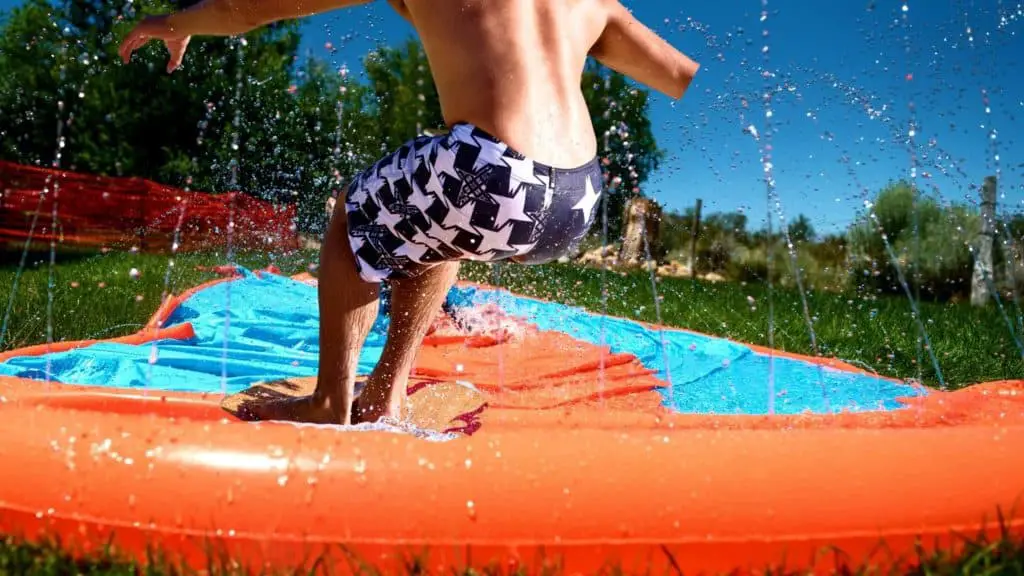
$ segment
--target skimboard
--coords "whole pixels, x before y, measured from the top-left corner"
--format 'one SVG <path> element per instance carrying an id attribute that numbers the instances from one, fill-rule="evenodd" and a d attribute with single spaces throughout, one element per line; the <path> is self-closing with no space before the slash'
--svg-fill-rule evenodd
<path id="1" fill-rule="evenodd" d="M 411 377 L 407 389 L 407 396 L 401 420 L 419 429 L 439 432 L 466 431 L 475 430 L 470 421 L 476 418 L 486 405 L 486 396 L 470 384 L 461 382 L 452 382 L 420 377 Z M 222 408 L 236 418 L 246 421 L 257 421 L 251 410 L 252 406 L 263 402 L 292 397 L 299 397 L 312 394 L 316 385 L 316 377 L 284 379 L 257 383 L 237 393 L 224 397 L 220 404 Z M 356 398 L 362 390 L 366 377 L 360 377 L 356 384 Z"/>

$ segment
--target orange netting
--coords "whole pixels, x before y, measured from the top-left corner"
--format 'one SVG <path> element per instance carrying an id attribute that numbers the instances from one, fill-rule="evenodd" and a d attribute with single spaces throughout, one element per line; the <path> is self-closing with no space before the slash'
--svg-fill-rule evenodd
<path id="1" fill-rule="evenodd" d="M 138 178 L 112 178 L 23 165 L 0 161 L 0 243 L 22 243 L 29 238 L 35 243 L 48 243 L 52 240 L 77 247 L 136 248 L 142 251 L 155 252 L 170 249 L 177 233 L 178 251 L 196 251 L 228 247 L 229 222 L 233 222 L 231 240 L 232 249 L 254 249 L 272 246 L 276 249 L 297 247 L 298 239 L 294 224 L 296 210 L 294 205 L 277 206 L 238 192 L 218 194 L 185 191 Z"/>

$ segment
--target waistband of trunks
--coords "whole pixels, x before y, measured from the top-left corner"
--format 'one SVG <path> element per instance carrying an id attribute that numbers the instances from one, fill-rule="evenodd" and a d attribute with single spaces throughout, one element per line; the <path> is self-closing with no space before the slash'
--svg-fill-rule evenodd
<path id="1" fill-rule="evenodd" d="M 599 158 L 596 156 L 587 162 L 577 167 L 569 168 L 556 167 L 531 159 L 492 134 L 468 122 L 456 122 L 451 127 L 450 137 L 460 142 L 464 142 L 476 145 L 479 140 L 489 141 L 495 144 L 503 146 L 510 152 L 520 157 L 530 159 L 534 166 L 547 172 L 561 175 L 592 171 L 596 164 L 599 168 Z"/>

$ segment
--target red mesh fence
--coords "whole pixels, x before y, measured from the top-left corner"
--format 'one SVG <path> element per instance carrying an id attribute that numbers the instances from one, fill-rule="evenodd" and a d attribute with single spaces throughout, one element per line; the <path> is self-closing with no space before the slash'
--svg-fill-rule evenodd
<path id="1" fill-rule="evenodd" d="M 233 222 L 230 241 L 233 250 L 262 249 L 290 249 L 299 246 L 294 224 L 296 213 L 294 205 L 276 206 L 238 192 L 215 194 L 185 191 L 138 178 L 112 178 L 22 165 L 0 161 L 0 244 L 22 243 L 31 236 L 33 242 L 48 245 L 53 238 L 65 246 L 123 249 L 136 248 L 142 251 L 155 252 L 170 250 L 177 231 L 178 252 L 226 249 L 228 245 L 229 222 Z M 56 226 L 52 212 L 56 202 Z"/>

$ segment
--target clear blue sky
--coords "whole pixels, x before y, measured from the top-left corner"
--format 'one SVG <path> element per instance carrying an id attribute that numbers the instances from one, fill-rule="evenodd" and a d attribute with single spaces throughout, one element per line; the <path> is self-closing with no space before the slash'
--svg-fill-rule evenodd
<path id="1" fill-rule="evenodd" d="M 758 142 L 743 129 L 751 124 L 763 136 L 766 121 L 760 96 L 765 88 L 763 47 L 767 45 L 767 69 L 774 73 L 773 162 L 777 190 L 787 215 L 808 214 L 819 231 L 832 231 L 849 223 L 863 203 L 863 186 L 874 192 L 889 180 L 911 175 L 912 155 L 900 136 L 907 133 L 911 101 L 915 104 L 918 180 L 930 193 L 946 201 L 975 201 L 971 186 L 996 169 L 995 152 L 1002 173 L 1000 208 L 1018 210 L 1024 207 L 1024 145 L 1015 133 L 1024 110 L 1024 5 L 1008 0 L 830 0 L 768 0 L 768 19 L 761 21 L 761 0 L 732 0 L 682 3 L 677 0 L 625 0 L 639 18 L 703 66 L 689 92 L 678 103 L 654 94 L 651 112 L 657 142 L 667 153 L 667 160 L 647 184 L 646 191 L 671 208 L 682 209 L 702 197 L 707 211 L 746 210 L 753 229 L 762 226 L 768 208 Z M 361 57 L 377 43 L 398 44 L 415 32 L 381 0 L 370 5 L 307 19 L 303 48 L 359 73 Z M 986 114 L 982 90 L 988 90 L 990 114 Z M 17 4 L 16 0 L 0 0 L 0 10 Z M 333 54 L 324 47 L 330 41 L 336 50 Z M 990 130 L 997 132 L 993 149 Z"/>
<path id="2" fill-rule="evenodd" d="M 1006 203 L 1019 210 L 1023 201 L 1024 143 L 1015 135 L 1016 118 L 1024 114 L 1024 19 L 1019 4 L 994 0 L 962 1 L 909 0 L 905 21 L 901 2 L 889 0 L 836 0 L 810 3 L 806 0 L 768 0 L 768 18 L 762 22 L 760 0 L 680 3 L 676 0 L 626 0 L 635 15 L 673 44 L 703 64 L 689 92 L 678 102 L 654 94 L 651 113 L 658 144 L 667 151 L 668 159 L 647 185 L 647 191 L 671 208 L 684 209 L 701 196 L 708 211 L 746 209 L 753 227 L 760 227 L 768 208 L 758 143 L 742 129 L 751 124 L 763 135 L 766 123 L 760 97 L 766 85 L 762 76 L 763 46 L 768 45 L 768 66 L 782 90 L 773 97 L 773 162 L 776 185 L 786 214 L 807 213 L 820 231 L 834 230 L 850 221 L 863 204 L 863 187 L 875 191 L 892 179 L 911 175 L 911 151 L 900 138 L 910 121 L 909 103 L 914 102 L 919 182 L 943 200 L 974 200 L 969 186 L 995 170 L 995 156 L 988 133 L 994 127 Z M 334 62 L 358 71 L 360 58 L 377 42 L 396 44 L 415 32 L 382 2 L 312 19 L 307 23 L 304 49 L 326 57 L 325 42 L 335 44 Z M 982 89 L 988 90 L 991 114 L 986 118 Z"/>

